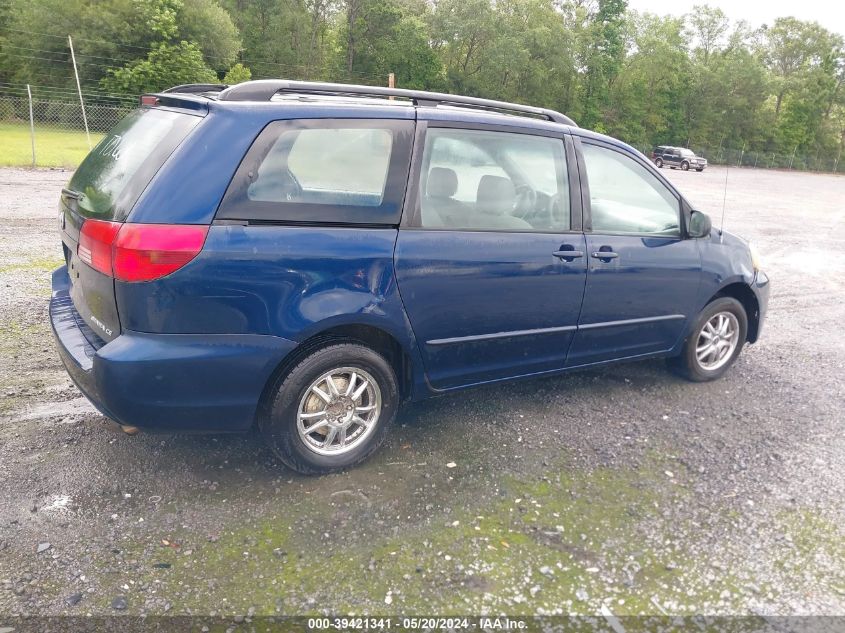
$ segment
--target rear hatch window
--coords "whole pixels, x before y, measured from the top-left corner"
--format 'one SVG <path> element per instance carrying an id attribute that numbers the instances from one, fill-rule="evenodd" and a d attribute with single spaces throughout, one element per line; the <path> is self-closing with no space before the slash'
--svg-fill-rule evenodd
<path id="1" fill-rule="evenodd" d="M 169 156 L 199 122 L 202 117 L 161 109 L 139 109 L 129 114 L 116 125 L 89 154 L 76 171 L 67 187 L 77 195 L 77 210 L 82 216 L 107 220 L 124 221 L 144 189 Z"/>
<path id="2" fill-rule="evenodd" d="M 117 228 L 125 221 L 136 201 L 166 160 L 201 120 L 200 116 L 162 109 L 139 109 L 126 116 L 93 149 L 79 167 L 62 193 L 59 218 L 71 285 L 71 296 L 78 313 L 102 341 L 109 341 L 118 336 L 121 330 L 115 298 L 114 279 L 112 275 L 110 239 L 114 237 Z M 101 341 L 89 341 L 97 348 Z"/>

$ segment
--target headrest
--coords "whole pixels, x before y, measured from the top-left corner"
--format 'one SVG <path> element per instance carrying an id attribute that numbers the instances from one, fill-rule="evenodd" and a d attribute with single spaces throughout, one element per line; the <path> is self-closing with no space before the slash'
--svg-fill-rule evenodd
<path id="1" fill-rule="evenodd" d="M 450 198 L 457 192 L 458 184 L 457 173 L 453 170 L 448 168 L 438 167 L 432 167 L 429 172 L 427 183 L 427 196 L 434 198 Z"/>
<path id="2" fill-rule="evenodd" d="M 512 181 L 508 178 L 490 175 L 484 175 L 480 180 L 478 185 L 476 202 L 478 211 L 481 212 L 499 215 L 510 213 L 513 209 L 515 201 L 515 188 Z"/>

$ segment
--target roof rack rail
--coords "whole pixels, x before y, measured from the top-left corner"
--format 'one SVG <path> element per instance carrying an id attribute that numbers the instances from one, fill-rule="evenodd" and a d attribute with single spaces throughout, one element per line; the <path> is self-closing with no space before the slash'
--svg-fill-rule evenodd
<path id="1" fill-rule="evenodd" d="M 162 93 L 172 93 L 195 94 L 199 94 L 209 92 L 219 92 L 229 87 L 225 84 L 185 84 L 172 87 L 166 90 L 162 91 Z"/>
<path id="2" fill-rule="evenodd" d="M 237 84 L 222 90 L 217 97 L 222 101 L 268 101 L 278 93 L 290 93 L 347 96 L 398 97 L 408 99 L 418 106 L 452 105 L 523 114 L 541 117 L 551 121 L 577 127 L 576 123 L 569 117 L 554 110 L 501 101 L 442 93 L 403 89 L 347 84 L 282 80 L 255 80 Z"/>

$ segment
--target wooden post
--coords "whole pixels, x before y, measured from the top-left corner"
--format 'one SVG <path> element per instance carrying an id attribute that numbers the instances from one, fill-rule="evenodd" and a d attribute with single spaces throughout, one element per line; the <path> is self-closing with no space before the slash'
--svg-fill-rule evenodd
<path id="1" fill-rule="evenodd" d="M 35 168 L 36 164 L 35 135 L 34 137 L 34 123 L 33 108 L 31 91 L 29 83 L 27 85 L 27 89 L 29 105 L 30 128 L 31 134 L 32 167 Z"/>
<path id="2" fill-rule="evenodd" d="M 391 71 L 388 76 L 388 87 L 392 89 L 393 88 L 395 88 L 395 74 Z M 394 100 L 394 96 L 390 96 L 389 98 L 390 100 Z"/>
<path id="3" fill-rule="evenodd" d="M 82 114 L 89 150 L 91 149 L 91 142 L 86 113 L 82 95 L 80 82 L 79 78 L 71 36 L 69 34 L 68 38 L 76 82 L 82 113 Z"/>

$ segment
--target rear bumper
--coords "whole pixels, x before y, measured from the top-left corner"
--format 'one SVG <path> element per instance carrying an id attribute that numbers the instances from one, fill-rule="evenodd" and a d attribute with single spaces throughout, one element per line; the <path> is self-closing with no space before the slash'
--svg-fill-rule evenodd
<path id="1" fill-rule="evenodd" d="M 279 364 L 296 346 L 295 342 L 278 337 L 262 335 L 228 335 L 154 334 L 126 331 L 109 343 L 103 343 L 86 326 L 72 304 L 66 266 L 53 272 L 50 319 L 60 356 L 72 380 L 97 409 L 116 422 L 150 431 L 173 432 L 223 432 L 248 430 L 253 423 L 263 389 Z"/>

